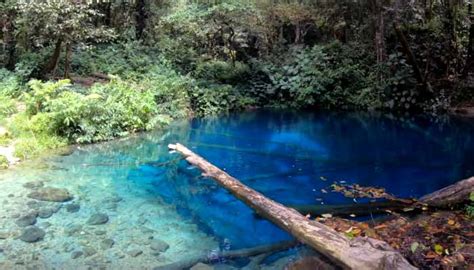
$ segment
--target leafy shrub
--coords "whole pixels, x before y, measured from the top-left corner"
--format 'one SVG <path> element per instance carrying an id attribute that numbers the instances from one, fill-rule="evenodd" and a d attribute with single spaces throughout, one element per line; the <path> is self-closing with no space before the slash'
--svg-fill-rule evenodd
<path id="1" fill-rule="evenodd" d="M 14 139 L 15 147 L 15 156 L 24 159 L 30 158 L 38 155 L 49 149 L 58 148 L 67 144 L 67 140 L 49 132 L 51 131 L 49 127 L 50 123 L 45 121 L 42 122 L 37 119 L 33 119 L 25 113 L 13 115 L 9 128 L 12 134 L 12 138 Z"/>
<path id="2" fill-rule="evenodd" d="M 0 69 L 0 96 L 9 97 L 15 97 L 19 95 L 21 88 L 21 84 L 19 78 L 13 73 L 5 69 L 1 68 Z"/>
<path id="3" fill-rule="evenodd" d="M 250 72 L 249 66 L 241 62 L 236 62 L 233 64 L 225 61 L 213 60 L 211 61 L 203 62 L 198 64 L 194 73 L 196 77 L 202 79 L 206 80 L 232 84 L 237 84 L 246 77 L 247 77 Z"/>
<path id="4" fill-rule="evenodd" d="M 200 116 L 213 115 L 218 113 L 227 112 L 235 110 L 241 109 L 247 104 L 248 100 L 244 98 L 230 85 L 215 84 L 217 85 L 210 85 L 206 87 L 195 87 L 191 93 L 191 105 L 195 113 Z"/>
<path id="5" fill-rule="evenodd" d="M 12 99 L 8 97 L 2 96 L 0 94 L 0 119 L 7 117 L 11 115 L 16 112 L 16 108 L 15 101 Z"/>
<path id="6" fill-rule="evenodd" d="M 128 42 L 104 46 L 100 46 L 92 48 L 88 47 L 83 47 L 77 52 L 72 64 L 73 69 L 79 74 L 88 75 L 93 72 L 100 72 L 119 76 L 126 79 L 131 78 L 137 78 L 142 76 L 148 72 L 152 68 L 156 65 L 161 65 L 164 60 L 153 47 L 146 47 L 138 42 Z"/>
<path id="7" fill-rule="evenodd" d="M 379 93 L 376 87 L 374 72 L 365 64 L 370 62 L 367 56 L 358 52 L 355 48 L 336 42 L 326 45 L 316 45 L 311 48 L 294 47 L 280 59 L 275 59 L 265 63 L 260 63 L 260 69 L 267 77 L 269 86 L 264 86 L 269 97 L 277 105 L 281 104 L 292 107 L 306 107 L 317 106 L 343 109 L 353 107 L 380 107 Z"/>
<path id="8" fill-rule="evenodd" d="M 24 94 L 24 99 L 26 103 L 27 108 L 27 112 L 31 115 L 35 115 L 37 113 L 42 111 L 49 101 L 57 97 L 61 92 L 66 91 L 70 84 L 70 80 L 62 80 L 55 82 L 52 81 L 44 83 L 38 80 L 31 80 L 28 84 L 31 90 L 30 92 Z"/>
<path id="9" fill-rule="evenodd" d="M 24 82 L 28 81 L 31 78 L 40 77 L 41 69 L 43 65 L 47 60 L 53 50 L 52 46 L 48 46 L 38 51 L 32 52 L 26 52 L 20 55 L 18 61 L 15 66 L 15 74 Z"/>

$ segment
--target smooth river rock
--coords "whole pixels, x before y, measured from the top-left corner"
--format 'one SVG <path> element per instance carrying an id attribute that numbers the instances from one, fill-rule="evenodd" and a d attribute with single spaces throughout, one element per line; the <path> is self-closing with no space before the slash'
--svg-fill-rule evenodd
<path id="1" fill-rule="evenodd" d="M 24 184 L 23 183 L 23 187 L 30 189 L 34 189 L 41 188 L 45 185 L 44 184 L 42 181 L 30 181 L 32 182 L 28 182 Z"/>
<path id="2" fill-rule="evenodd" d="M 65 189 L 48 187 L 44 187 L 36 190 L 27 195 L 30 198 L 42 201 L 59 202 L 64 202 L 69 201 L 73 199 L 73 196 Z"/>
<path id="3" fill-rule="evenodd" d="M 48 208 L 43 208 L 38 211 L 38 217 L 45 219 L 51 217 L 54 213 L 54 209 L 47 207 Z"/>
<path id="4" fill-rule="evenodd" d="M 94 214 L 88 219 L 87 224 L 92 225 L 99 225 L 104 224 L 108 222 L 109 218 L 106 214 L 101 213 L 97 213 L 95 214 Z"/>
<path id="5" fill-rule="evenodd" d="M 115 243 L 113 239 L 106 239 L 101 242 L 100 247 L 101 247 L 103 251 L 104 250 L 112 248 L 112 247 Z"/>
<path id="6" fill-rule="evenodd" d="M 79 211 L 80 209 L 80 205 L 76 203 L 70 203 L 72 204 L 67 204 L 66 207 L 67 212 L 71 213 L 75 213 Z"/>
<path id="7" fill-rule="evenodd" d="M 150 248 L 155 251 L 160 252 L 164 252 L 169 249 L 169 244 L 159 239 L 153 239 L 150 244 Z"/>
<path id="8" fill-rule="evenodd" d="M 23 230 L 21 235 L 20 235 L 19 239 L 25 242 L 31 243 L 39 241 L 43 239 L 45 235 L 45 232 L 41 229 L 35 226 L 31 226 L 27 227 Z"/>
<path id="9" fill-rule="evenodd" d="M 71 257 L 72 259 L 76 259 L 83 255 L 83 252 L 81 251 L 75 251 L 71 253 Z"/>
<path id="10" fill-rule="evenodd" d="M 127 254 L 128 254 L 133 257 L 136 257 L 142 254 L 143 253 L 142 250 L 141 250 L 137 248 L 134 248 L 129 250 L 128 249 Z"/>
<path id="11" fill-rule="evenodd" d="M 15 222 L 18 226 L 23 227 L 29 226 L 35 224 L 37 220 L 37 214 L 36 212 L 32 212 L 18 218 Z"/>

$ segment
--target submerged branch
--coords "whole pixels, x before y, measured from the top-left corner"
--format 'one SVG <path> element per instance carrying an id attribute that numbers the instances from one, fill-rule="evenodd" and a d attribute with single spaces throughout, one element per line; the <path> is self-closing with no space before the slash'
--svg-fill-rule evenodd
<path id="1" fill-rule="evenodd" d="M 284 241 L 275 244 L 259 246 L 251 248 L 242 249 L 236 250 L 220 251 L 216 253 L 211 254 L 205 253 L 180 261 L 166 265 L 154 268 L 154 270 L 177 270 L 186 269 L 191 267 L 201 262 L 206 263 L 211 262 L 214 260 L 220 260 L 241 258 L 258 256 L 263 254 L 274 253 L 286 250 L 295 247 L 299 244 L 297 241 Z"/>

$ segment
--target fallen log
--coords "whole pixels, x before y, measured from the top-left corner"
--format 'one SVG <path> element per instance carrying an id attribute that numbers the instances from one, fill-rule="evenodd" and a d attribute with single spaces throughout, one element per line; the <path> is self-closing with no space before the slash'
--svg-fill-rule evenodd
<path id="1" fill-rule="evenodd" d="M 373 214 L 380 214 L 387 213 L 387 211 L 403 211 L 414 204 L 399 202 L 401 201 L 382 201 L 380 202 L 372 202 L 360 204 L 331 205 L 291 205 L 287 206 L 295 209 L 299 212 L 304 215 L 309 214 L 314 217 L 316 216 L 320 216 L 323 214 L 330 214 L 333 216 L 340 216 L 345 217 L 353 215 L 358 216 L 365 216 Z"/>
<path id="2" fill-rule="evenodd" d="M 181 144 L 170 144 L 168 149 L 175 150 L 185 157 L 186 161 L 202 170 L 204 176 L 213 179 L 237 198 L 252 208 L 261 216 L 267 219 L 286 231 L 302 242 L 308 245 L 328 258 L 336 264 L 346 269 L 416 269 L 399 253 L 390 247 L 387 243 L 377 240 L 369 238 L 356 238 L 351 240 L 320 222 L 308 219 L 294 209 L 287 207 L 264 196 L 260 193 L 244 185 L 239 181 L 225 172 L 216 167 Z"/>
<path id="3" fill-rule="evenodd" d="M 454 184 L 424 196 L 420 198 L 420 202 L 424 203 L 430 206 L 442 208 L 451 207 L 461 204 L 468 201 L 470 194 L 474 192 L 474 177 L 460 181 Z"/>
<path id="4" fill-rule="evenodd" d="M 284 241 L 275 244 L 259 246 L 251 248 L 242 249 L 236 250 L 220 251 L 215 253 L 210 254 L 206 252 L 184 260 L 169 264 L 153 268 L 153 270 L 176 270 L 187 269 L 199 263 L 206 263 L 231 259 L 250 257 L 258 256 L 263 254 L 274 253 L 290 249 L 298 245 L 298 241 Z"/>

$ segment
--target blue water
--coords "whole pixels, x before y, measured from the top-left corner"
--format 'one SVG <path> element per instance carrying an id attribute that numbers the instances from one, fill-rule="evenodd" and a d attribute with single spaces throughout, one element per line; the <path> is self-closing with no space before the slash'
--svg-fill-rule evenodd
<path id="1" fill-rule="evenodd" d="M 286 204 L 341 204 L 354 203 L 352 199 L 348 199 L 339 194 L 331 192 L 329 186 L 336 181 L 344 181 L 349 184 L 356 183 L 361 185 L 383 187 L 390 193 L 400 197 L 418 197 L 470 176 L 474 175 L 474 120 L 451 117 L 436 118 L 424 116 L 410 117 L 397 117 L 379 114 L 304 112 L 254 111 L 207 119 L 196 119 L 173 125 L 160 143 L 150 140 L 146 148 L 158 147 L 165 153 L 167 143 L 180 142 L 256 190 L 277 201 Z M 217 237 L 225 248 L 242 248 L 289 239 L 287 234 L 268 222 L 255 216 L 250 209 L 212 181 L 199 176 L 201 172 L 182 161 L 175 165 L 157 166 L 157 163 L 177 158 L 178 154 L 162 154 L 154 163 L 143 164 L 130 171 L 128 179 L 136 183 L 152 183 L 152 192 L 177 208 L 180 214 L 198 224 L 200 229 Z"/>

